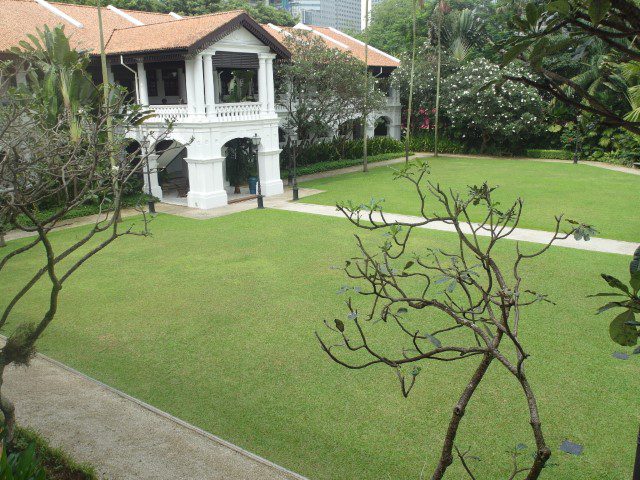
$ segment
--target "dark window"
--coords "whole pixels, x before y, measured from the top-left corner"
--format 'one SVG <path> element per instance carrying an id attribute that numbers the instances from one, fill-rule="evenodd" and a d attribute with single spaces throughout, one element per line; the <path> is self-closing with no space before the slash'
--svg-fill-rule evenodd
<path id="1" fill-rule="evenodd" d="M 179 86 L 178 73 L 177 69 L 162 69 L 162 77 L 164 85 L 165 96 L 179 96 Z"/>
<path id="2" fill-rule="evenodd" d="M 156 73 L 156 69 L 147 69 L 146 71 L 148 90 L 148 95 L 152 97 L 158 96 L 157 80 Z"/>

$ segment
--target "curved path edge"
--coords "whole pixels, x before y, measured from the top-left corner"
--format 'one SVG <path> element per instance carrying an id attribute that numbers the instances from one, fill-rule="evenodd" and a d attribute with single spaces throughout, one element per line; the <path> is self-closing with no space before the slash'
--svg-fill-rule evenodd
<path id="1" fill-rule="evenodd" d="M 103 383 L 45 355 L 37 354 L 28 367 L 10 367 L 5 374 L 4 390 L 16 406 L 18 424 L 36 430 L 54 446 L 62 449 L 78 462 L 91 464 L 101 478 L 119 479 L 150 479 L 279 480 L 308 480 L 302 476 L 110 386 Z"/>

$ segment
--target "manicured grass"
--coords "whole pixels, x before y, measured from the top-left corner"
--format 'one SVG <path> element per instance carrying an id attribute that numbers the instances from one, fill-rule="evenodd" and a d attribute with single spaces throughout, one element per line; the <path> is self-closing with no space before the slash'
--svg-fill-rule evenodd
<path id="1" fill-rule="evenodd" d="M 465 192 L 468 186 L 488 181 L 491 186 L 499 185 L 499 189 L 494 192 L 495 198 L 507 209 L 519 195 L 525 200 L 525 209 L 520 226 L 524 228 L 551 230 L 554 226 L 554 215 L 564 213 L 565 217 L 594 225 L 600 231 L 600 237 L 631 241 L 640 241 L 640 223 L 637 219 L 637 207 L 640 203 L 640 177 L 590 166 L 504 159 L 456 158 L 430 158 L 431 173 L 430 178 L 433 182 Z M 368 174 L 357 173 L 305 182 L 300 186 L 325 190 L 325 193 L 305 198 L 304 202 L 334 205 L 337 201 L 350 200 L 368 203 L 372 197 L 385 199 L 385 210 L 396 213 L 418 214 L 417 194 L 408 181 L 393 181 L 393 172 L 390 167 L 372 169 Z M 481 218 L 482 213 L 478 212 L 476 220 Z"/>
<path id="2" fill-rule="evenodd" d="M 424 464 L 429 473 L 439 452 L 449 414 L 477 361 L 427 364 L 408 400 L 401 396 L 394 373 L 383 367 L 351 372 L 331 362 L 320 350 L 313 331 L 324 331 L 322 321 L 344 316 L 344 297 L 335 294 L 345 280 L 340 272 L 329 267 L 356 253 L 350 225 L 339 219 L 286 212 L 257 210 L 205 221 L 160 215 L 152 225 L 153 238 L 123 238 L 76 273 L 63 290 L 59 314 L 39 345 L 40 350 L 90 375 L 233 442 L 314 479 L 417 479 Z M 597 275 L 604 271 L 624 277 L 629 259 L 623 256 L 554 248 L 527 272 L 527 287 L 549 293 L 558 305 L 539 304 L 525 311 L 521 335 L 531 354 L 527 369 L 538 396 L 544 428 L 558 465 L 544 472 L 543 478 L 557 480 L 630 478 L 638 423 L 637 394 L 640 387 L 639 360 L 619 361 L 610 355 L 616 348 L 608 339 L 606 319 L 593 316 L 598 301 L 584 297 L 603 288 Z M 522 442 L 532 447 L 525 405 L 516 382 L 499 368 L 490 369 L 490 380 L 481 386 L 463 421 L 460 444 L 482 458 L 476 465 L 479 478 L 506 478 L 510 460 L 507 450 Z M 32 254 L 8 266 L 0 284 L 0 305 L 8 298 L 40 263 Z M 21 321 L 34 321 L 45 309 L 46 291 L 38 285 L 16 312 Z M 418 231 L 414 250 L 446 246 L 456 239 L 450 233 Z M 572 457 L 557 450 L 564 438 L 585 446 L 583 456 Z M 54 235 L 58 245 L 79 237 L 83 229 L 69 229 Z M 389 339 L 396 329 L 379 322 L 371 330 L 380 340 Z M 456 462 L 448 478 L 465 478 Z M 504 259 L 514 245 L 510 243 L 498 253 Z M 366 241 L 383 240 L 378 231 Z"/>

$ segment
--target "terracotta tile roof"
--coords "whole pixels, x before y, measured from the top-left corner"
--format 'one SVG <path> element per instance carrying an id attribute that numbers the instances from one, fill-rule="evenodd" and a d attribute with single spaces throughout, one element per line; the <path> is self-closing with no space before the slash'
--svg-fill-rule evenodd
<path id="1" fill-rule="evenodd" d="M 188 49 L 204 38 L 219 30 L 233 20 L 247 13 L 241 10 L 225 12 L 220 12 L 202 16 L 186 17 L 182 19 L 142 26 L 130 26 L 126 28 L 114 30 L 107 44 L 106 49 L 107 54 L 115 54 L 152 51 L 159 51 L 175 49 Z"/>
<path id="2" fill-rule="evenodd" d="M 97 51 L 99 44 L 99 40 L 96 8 L 91 6 L 75 5 L 51 2 L 52 5 L 81 23 L 84 28 L 78 28 L 71 23 L 40 5 L 33 0 L 0 0 L 0 51 L 6 51 L 17 45 L 18 41 L 26 39 L 26 33 L 35 33 L 38 28 L 42 29 L 45 25 L 52 26 L 63 25 L 75 48 L 92 51 Z M 102 11 L 105 36 L 106 40 L 115 29 L 131 27 L 133 23 L 112 11 L 104 7 Z M 174 18 L 166 14 L 121 10 L 146 24 L 169 21 Z"/>
<path id="3" fill-rule="evenodd" d="M 344 33 L 329 27 L 305 26 L 300 29 L 314 32 L 321 38 L 322 38 L 328 47 L 348 52 L 355 56 L 362 61 L 364 61 L 365 55 L 364 43 Z M 398 67 L 400 64 L 400 60 L 373 47 L 369 47 L 368 56 L 368 65 L 379 67 Z M 282 43 L 286 42 L 287 32 L 295 31 L 296 28 L 275 26 L 271 24 L 268 24 L 264 27 L 269 29 L 271 34 L 275 36 Z"/>
<path id="4" fill-rule="evenodd" d="M 105 7 L 102 11 L 103 23 L 107 54 L 121 54 L 158 51 L 194 49 L 215 41 L 239 26 L 245 27 L 282 57 L 289 58 L 289 53 L 270 32 L 259 25 L 244 11 L 238 10 L 177 19 L 166 14 L 119 9 L 145 25 L 139 26 L 115 12 Z M 82 24 L 81 28 L 46 8 L 33 0 L 0 0 L 0 52 L 6 52 L 26 38 L 26 33 L 33 33 L 47 25 L 51 27 L 63 25 L 73 47 L 95 53 L 99 50 L 99 34 L 96 7 L 49 2 L 53 6 Z"/>

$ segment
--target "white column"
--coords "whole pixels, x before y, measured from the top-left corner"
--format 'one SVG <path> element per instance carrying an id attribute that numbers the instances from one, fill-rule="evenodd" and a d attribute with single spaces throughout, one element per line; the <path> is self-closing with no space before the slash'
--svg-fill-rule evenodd
<path id="1" fill-rule="evenodd" d="M 199 55 L 195 58 L 194 71 L 195 101 L 195 106 L 196 114 L 201 115 L 205 115 L 205 94 L 204 87 L 203 64 L 203 55 Z"/>
<path id="2" fill-rule="evenodd" d="M 262 138 L 258 154 L 258 158 L 259 174 L 262 192 L 266 196 L 277 195 L 283 193 L 283 183 L 280 177 L 280 157 L 281 149 L 279 148 L 278 129 L 277 124 L 264 129 L 258 133 Z"/>
<path id="3" fill-rule="evenodd" d="M 109 83 L 111 84 L 115 84 L 115 80 L 113 72 L 111 65 L 108 64 L 107 67 L 107 78 Z"/>
<path id="4" fill-rule="evenodd" d="M 196 111 L 196 103 L 195 86 L 194 71 L 195 59 L 186 59 L 185 62 L 185 72 L 186 94 L 187 96 L 186 101 L 188 105 L 188 112 L 193 115 Z"/>
<path id="5" fill-rule="evenodd" d="M 271 114 L 275 114 L 275 93 L 274 82 L 273 61 L 276 55 L 271 55 L 266 61 L 267 86 L 268 100 L 268 112 Z"/>
<path id="6" fill-rule="evenodd" d="M 157 158 L 160 156 L 155 154 L 151 154 L 147 156 L 148 160 L 148 168 L 145 164 L 143 172 L 144 185 L 143 192 L 147 194 L 149 193 L 149 181 L 150 179 L 151 190 L 151 194 L 158 199 L 162 200 L 162 190 L 159 184 L 158 177 L 158 171 Z M 147 168 L 149 169 L 147 173 Z"/>
<path id="7" fill-rule="evenodd" d="M 139 95 L 139 100 L 142 105 L 149 105 L 149 100 L 148 93 L 146 72 L 144 66 L 144 62 L 137 62 L 138 81 Z"/>
<path id="8" fill-rule="evenodd" d="M 206 110 L 208 116 L 213 116 L 215 112 L 215 93 L 214 74 L 212 62 L 212 54 L 206 54 L 203 56 L 204 64 L 204 82 L 205 90 Z"/>
<path id="9" fill-rule="evenodd" d="M 266 54 L 259 54 L 258 86 L 258 90 L 259 100 L 262 106 L 261 109 L 264 114 L 268 111 L 268 95 L 266 58 Z"/>

